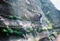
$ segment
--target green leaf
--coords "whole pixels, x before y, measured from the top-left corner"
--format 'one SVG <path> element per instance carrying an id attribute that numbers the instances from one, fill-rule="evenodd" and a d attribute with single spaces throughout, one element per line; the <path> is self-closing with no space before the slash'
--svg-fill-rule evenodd
<path id="1" fill-rule="evenodd" d="M 49 30 L 45 27 L 43 27 L 42 30 Z"/>
<path id="2" fill-rule="evenodd" d="M 4 32 L 7 32 L 7 30 L 5 29 L 1 30 Z"/>
<path id="3" fill-rule="evenodd" d="M 19 32 L 20 35 L 24 33 L 20 32 Z"/>
<path id="4" fill-rule="evenodd" d="M 53 35 L 56 36 L 57 36 L 57 32 L 53 32 Z"/>
<path id="5" fill-rule="evenodd" d="M 7 18 L 12 19 L 13 19 L 13 16 L 10 16 Z"/>
<path id="6" fill-rule="evenodd" d="M 9 33 L 13 33 L 13 30 L 9 29 L 8 31 Z"/>
<path id="7" fill-rule="evenodd" d="M 18 19 L 18 16 L 14 15 L 13 18 L 13 19 L 17 20 L 15 19 Z"/>

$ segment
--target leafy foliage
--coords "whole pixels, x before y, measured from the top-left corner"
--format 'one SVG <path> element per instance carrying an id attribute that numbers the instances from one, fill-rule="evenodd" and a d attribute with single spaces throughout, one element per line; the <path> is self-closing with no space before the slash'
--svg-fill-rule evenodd
<path id="1" fill-rule="evenodd" d="M 24 20 L 30 20 L 26 14 L 22 17 Z"/>

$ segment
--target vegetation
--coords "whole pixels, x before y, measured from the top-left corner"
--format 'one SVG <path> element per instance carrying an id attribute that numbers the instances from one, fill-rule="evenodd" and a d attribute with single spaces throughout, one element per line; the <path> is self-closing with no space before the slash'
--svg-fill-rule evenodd
<path id="1" fill-rule="evenodd" d="M 28 20 L 30 20 L 26 14 L 22 17 L 22 19 L 30 21 Z"/>
<path id="2" fill-rule="evenodd" d="M 12 16 L 11 15 L 7 17 L 10 19 L 14 19 L 14 20 L 18 19 L 18 15 L 17 17 L 16 15 Z"/>

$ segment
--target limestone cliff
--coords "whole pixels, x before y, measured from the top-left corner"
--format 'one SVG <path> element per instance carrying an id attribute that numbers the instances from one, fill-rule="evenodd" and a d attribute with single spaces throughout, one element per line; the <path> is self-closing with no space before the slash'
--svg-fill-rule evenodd
<path id="1" fill-rule="evenodd" d="M 45 27 L 54 27 L 55 28 L 55 27 L 57 28 L 60 27 L 60 16 L 59 16 L 60 14 L 59 13 L 60 13 L 60 11 L 56 9 L 52 2 L 52 4 L 50 0 L 0 0 L 0 26 L 2 28 L 2 27 L 5 27 L 6 28 L 8 26 L 8 27 L 11 27 L 9 29 L 12 32 L 10 32 L 7 30 L 9 32 L 9 35 L 10 33 L 13 33 L 13 30 L 11 28 L 15 28 L 15 29 L 20 28 L 22 22 L 23 23 L 27 25 L 27 27 L 29 27 L 32 28 L 32 25 L 31 24 L 32 24 L 32 22 L 34 23 L 33 26 L 35 26 L 36 28 L 41 28 L 40 19 L 39 17 L 40 17 L 40 14 L 42 14 L 42 17 L 43 19 L 42 20 L 43 20 L 43 24 L 42 25 L 44 25 L 43 27 L 45 26 Z M 40 37 L 42 38 L 42 37 L 45 37 L 48 36 L 47 32 L 43 32 L 39 35 L 39 39 Z M 0 34 L 1 34 L 2 29 L 0 30 Z M 3 29 L 5 32 L 6 30 L 4 28 Z M 17 33 L 15 32 L 15 34 Z M 4 33 L 4 35 L 6 34 Z M 12 41 L 14 41 L 13 39 Z M 29 37 L 31 38 L 30 36 Z M 20 29 L 19 29 L 20 30 Z M 59 29 L 60 30 L 60 29 Z M 19 31 L 18 31 L 19 32 Z M 19 34 L 19 33 L 18 33 Z M 31 35 L 32 36 L 32 35 Z M 12 37 L 13 38 L 13 37 Z M 33 39 L 33 38 L 32 39 Z"/>

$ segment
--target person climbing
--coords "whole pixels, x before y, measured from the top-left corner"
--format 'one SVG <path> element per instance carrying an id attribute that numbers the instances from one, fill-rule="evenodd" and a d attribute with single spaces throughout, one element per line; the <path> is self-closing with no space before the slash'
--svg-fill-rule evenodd
<path id="1" fill-rule="evenodd" d="M 42 24 L 42 15 L 41 13 L 39 19 L 40 17 L 40 24 Z"/>
<path id="2" fill-rule="evenodd" d="M 27 34 L 27 28 L 25 24 L 24 23 L 20 26 L 22 26 L 22 33 L 24 38 L 27 39 L 28 39 L 27 36 L 26 32 Z"/>

